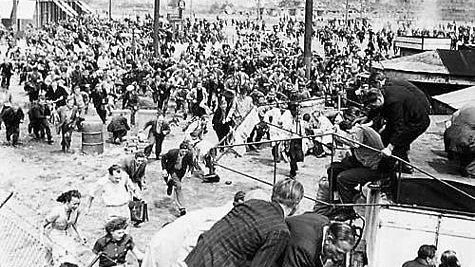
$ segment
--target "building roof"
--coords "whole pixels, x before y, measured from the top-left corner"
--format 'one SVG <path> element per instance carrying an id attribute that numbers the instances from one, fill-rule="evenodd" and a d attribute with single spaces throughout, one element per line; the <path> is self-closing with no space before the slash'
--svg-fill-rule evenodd
<path id="1" fill-rule="evenodd" d="M 461 76 L 475 76 L 475 50 L 461 50 L 457 51 L 451 50 L 437 50 L 438 55 L 448 70 L 452 75 Z"/>
<path id="2" fill-rule="evenodd" d="M 433 98 L 440 102 L 441 102 L 448 105 L 453 108 L 458 110 L 459 109 L 466 104 L 475 102 L 475 86 L 472 86 L 467 88 L 435 96 Z"/>
<path id="3" fill-rule="evenodd" d="M 437 49 L 439 50 L 429 51 L 409 56 L 389 60 L 381 62 L 382 65 L 385 70 L 392 70 L 409 72 L 424 73 L 439 74 L 457 76 L 475 77 L 475 51 L 471 50 L 462 50 L 458 51 Z"/>

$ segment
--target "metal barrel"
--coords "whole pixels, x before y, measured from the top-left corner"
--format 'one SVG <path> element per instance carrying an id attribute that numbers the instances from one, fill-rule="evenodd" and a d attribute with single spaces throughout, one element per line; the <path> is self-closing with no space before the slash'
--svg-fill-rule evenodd
<path id="1" fill-rule="evenodd" d="M 85 121 L 81 124 L 83 125 L 82 134 L 82 152 L 86 154 L 102 154 L 104 151 L 103 125 L 102 121 Z"/>

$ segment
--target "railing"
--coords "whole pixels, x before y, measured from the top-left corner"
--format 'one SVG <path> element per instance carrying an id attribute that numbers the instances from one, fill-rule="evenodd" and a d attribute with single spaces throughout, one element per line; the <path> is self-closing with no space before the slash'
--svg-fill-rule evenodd
<path id="1" fill-rule="evenodd" d="M 311 139 L 313 140 L 317 137 L 332 135 L 333 139 L 338 138 L 343 139 L 348 142 L 371 150 L 376 152 L 383 153 L 379 150 L 335 133 L 331 132 L 322 134 L 307 136 L 303 136 L 288 130 L 285 130 L 297 136 L 297 137 L 275 140 L 267 140 L 263 141 L 238 144 L 221 145 L 217 145 L 216 148 L 230 148 L 240 146 L 254 145 L 278 142 L 287 141 L 297 139 Z M 304 198 L 321 204 L 333 207 L 344 206 L 348 207 L 355 206 L 369 207 L 376 206 L 386 206 L 408 208 L 413 208 L 413 205 L 394 203 L 372 203 L 368 204 L 362 203 L 331 203 L 316 199 L 309 196 L 304 196 Z M 447 188 L 464 196 L 475 201 L 475 197 L 441 179 L 414 165 L 398 157 L 391 155 L 392 158 L 417 170 L 423 174 L 447 187 Z M 233 169 L 216 162 L 216 166 L 218 166 L 229 171 L 233 172 L 262 183 L 272 186 L 273 183 L 268 182 L 251 175 Z M 443 212 L 447 212 L 447 210 L 436 208 L 418 206 L 418 207 L 433 211 Z M 474 216 L 473 214 L 468 212 L 450 211 L 455 214 Z M 275 173 L 276 165 L 274 163 L 274 184 L 276 180 Z M 270 126 L 284 130 L 276 125 L 268 124 Z M 334 149 L 332 149 L 331 161 L 333 161 L 334 153 Z M 400 170 L 399 175 L 400 177 Z"/>

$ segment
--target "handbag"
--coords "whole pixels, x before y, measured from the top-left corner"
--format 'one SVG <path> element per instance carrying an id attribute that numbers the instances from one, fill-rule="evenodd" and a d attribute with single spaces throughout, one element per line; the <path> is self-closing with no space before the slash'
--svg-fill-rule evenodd
<path id="1" fill-rule="evenodd" d="M 148 214 L 148 209 L 147 204 L 145 201 L 141 200 L 134 200 L 129 202 L 129 205 L 131 221 L 135 223 L 142 223 L 146 221 L 149 221 Z"/>

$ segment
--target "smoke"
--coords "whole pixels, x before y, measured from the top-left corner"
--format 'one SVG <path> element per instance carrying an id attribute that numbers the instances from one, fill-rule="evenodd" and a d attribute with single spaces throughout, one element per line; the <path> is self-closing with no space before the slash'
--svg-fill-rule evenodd
<path id="1" fill-rule="evenodd" d="M 437 1 L 438 0 L 422 0 L 421 3 L 419 12 L 416 15 L 416 25 L 423 28 L 431 28 L 437 25 L 441 20 L 441 16 Z"/>

